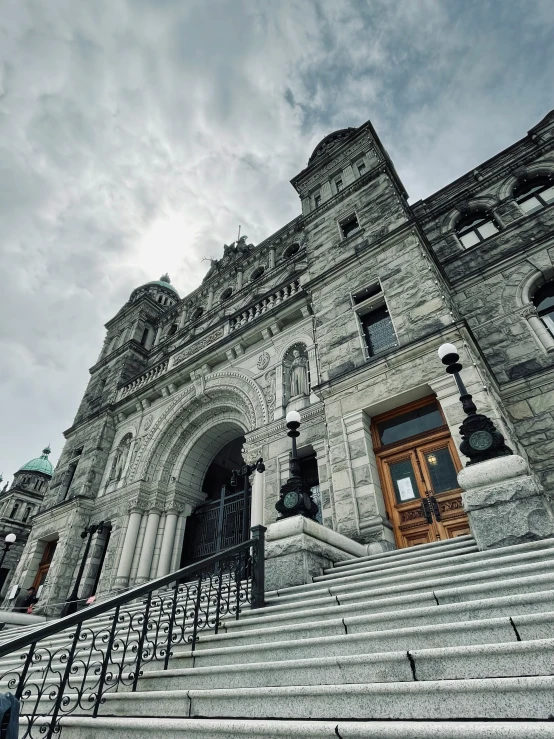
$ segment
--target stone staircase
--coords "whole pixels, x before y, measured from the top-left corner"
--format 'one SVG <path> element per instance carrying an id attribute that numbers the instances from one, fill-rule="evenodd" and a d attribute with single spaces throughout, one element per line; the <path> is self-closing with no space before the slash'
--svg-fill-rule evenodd
<path id="1" fill-rule="evenodd" d="M 267 607 L 258 611 L 243 610 L 240 620 L 225 620 L 219 634 L 202 631 L 194 653 L 184 646 L 176 647 L 166 672 L 155 662 L 146 664 L 136 692 L 125 689 L 107 695 L 98 719 L 76 714 L 61 718 L 62 739 L 144 739 L 161 736 L 201 739 L 322 737 L 350 739 L 516 739 L 554 738 L 554 539 L 549 539 L 480 553 L 471 537 L 466 537 L 345 561 L 324 572 L 312 584 L 266 593 Z M 63 632 L 51 640 L 55 646 L 69 637 Z M 0 671 L 5 672 L 12 655 L 0 661 Z"/>

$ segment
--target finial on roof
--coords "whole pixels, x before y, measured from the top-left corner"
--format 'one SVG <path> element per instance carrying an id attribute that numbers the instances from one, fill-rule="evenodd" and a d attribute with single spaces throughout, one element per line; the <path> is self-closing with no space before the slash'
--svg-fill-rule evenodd
<path id="1" fill-rule="evenodd" d="M 42 451 L 42 455 L 43 457 L 47 457 L 51 452 L 51 449 L 49 444 L 47 444 L 47 445 Z"/>
<path id="2" fill-rule="evenodd" d="M 170 278 L 167 272 L 160 277 L 160 282 L 164 282 L 170 284 L 171 284 Z"/>

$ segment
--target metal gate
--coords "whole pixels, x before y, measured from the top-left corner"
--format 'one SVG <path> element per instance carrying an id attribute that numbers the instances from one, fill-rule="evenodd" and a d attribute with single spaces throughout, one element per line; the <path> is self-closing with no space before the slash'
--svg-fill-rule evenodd
<path id="1" fill-rule="evenodd" d="M 248 540 L 249 536 L 250 506 L 250 486 L 247 477 L 239 477 L 240 484 L 233 488 L 225 486 L 221 492 L 221 497 L 217 500 L 198 507 L 192 515 L 188 518 L 185 533 L 185 551 L 184 564 L 189 564 L 205 558 Z"/>

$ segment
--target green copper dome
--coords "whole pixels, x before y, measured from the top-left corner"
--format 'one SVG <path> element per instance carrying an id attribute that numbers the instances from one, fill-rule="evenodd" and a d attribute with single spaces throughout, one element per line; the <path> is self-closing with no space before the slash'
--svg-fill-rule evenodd
<path id="1" fill-rule="evenodd" d="M 48 456 L 51 452 L 50 446 L 47 446 L 40 457 L 33 459 L 19 469 L 19 472 L 26 471 L 39 472 L 49 476 L 52 476 L 54 468 L 48 458 Z"/>
<path id="2" fill-rule="evenodd" d="M 177 289 L 171 284 L 170 279 L 168 273 L 162 275 L 159 280 L 152 281 L 148 282 L 141 286 L 137 288 L 135 288 L 131 294 L 130 299 L 131 301 L 146 288 L 153 287 L 160 287 L 172 291 L 179 299 L 179 295 Z"/>

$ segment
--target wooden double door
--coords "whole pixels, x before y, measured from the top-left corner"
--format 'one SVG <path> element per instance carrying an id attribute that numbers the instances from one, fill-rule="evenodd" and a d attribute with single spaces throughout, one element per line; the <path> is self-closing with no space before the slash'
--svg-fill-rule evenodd
<path id="1" fill-rule="evenodd" d="M 453 440 L 446 429 L 437 430 L 416 439 L 409 439 L 376 453 L 383 486 L 388 516 L 393 526 L 397 547 L 402 548 L 454 537 L 470 533 L 467 516 L 463 510 L 461 496 L 462 491 L 457 482 L 457 475 L 461 465 Z"/>

